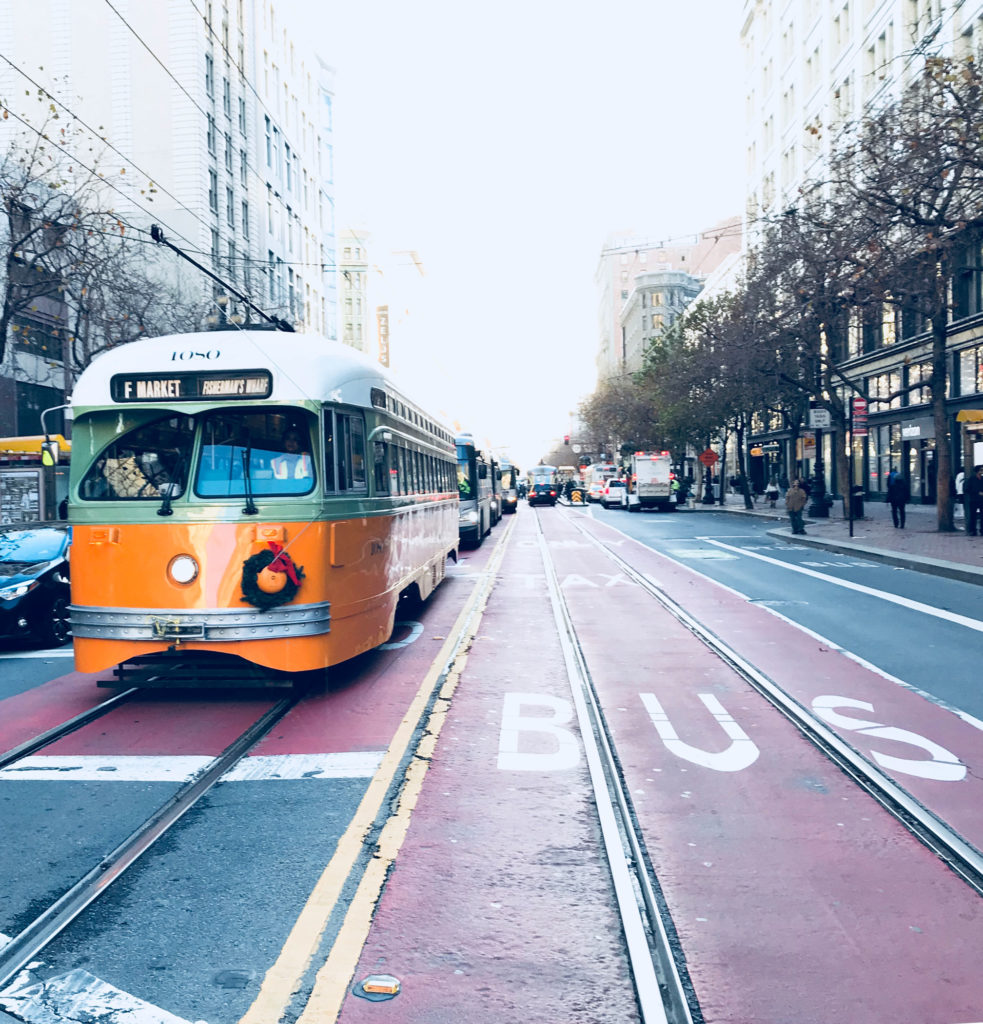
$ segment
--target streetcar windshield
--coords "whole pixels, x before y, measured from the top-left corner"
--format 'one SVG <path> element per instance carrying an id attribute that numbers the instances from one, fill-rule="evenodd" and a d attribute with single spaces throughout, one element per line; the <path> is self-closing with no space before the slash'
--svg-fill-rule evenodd
<path id="1" fill-rule="evenodd" d="M 122 434 L 100 453 L 83 477 L 79 490 L 82 500 L 133 500 L 160 501 L 164 496 L 177 497 L 184 492 L 191 460 L 195 421 L 189 416 L 173 415 L 143 424 Z"/>
<path id="2" fill-rule="evenodd" d="M 194 487 L 197 496 L 215 498 L 245 497 L 247 474 L 250 493 L 255 497 L 306 494 L 314 488 L 315 470 L 308 425 L 294 410 L 224 410 L 206 415 L 202 419 L 201 451 Z"/>

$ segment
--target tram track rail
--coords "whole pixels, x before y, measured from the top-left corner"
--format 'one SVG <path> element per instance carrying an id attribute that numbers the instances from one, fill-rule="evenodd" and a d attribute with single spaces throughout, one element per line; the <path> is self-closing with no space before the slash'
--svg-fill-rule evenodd
<path id="1" fill-rule="evenodd" d="M 603 844 L 612 879 L 643 1024 L 694 1024 L 692 985 L 674 951 L 674 929 L 656 881 L 623 778 L 622 772 L 576 628 L 563 595 L 542 525 L 537 516 L 537 535 L 554 618 L 577 714 L 601 828 Z"/>
<path id="2" fill-rule="evenodd" d="M 69 719 L 40 733 L 5 751 L 0 753 L 0 770 L 9 766 L 83 727 L 103 717 L 122 704 L 129 700 L 139 692 L 139 687 L 130 687 Z"/>
<path id="3" fill-rule="evenodd" d="M 808 709 L 783 690 L 780 685 L 748 661 L 723 640 L 700 622 L 619 554 L 612 550 L 570 515 L 570 521 L 584 537 L 600 550 L 633 582 L 639 586 L 789 720 L 804 736 L 979 895 L 983 895 L 983 854 L 832 730 Z"/>
<path id="4" fill-rule="evenodd" d="M 293 694 L 280 700 L 181 787 L 110 852 L 0 949 L 0 990 L 6 985 L 95 900 L 106 891 L 174 824 L 233 767 L 303 698 L 300 694 Z M 136 692 L 134 687 L 2 755 L 7 765 L 21 758 L 75 729 L 106 714 Z"/>

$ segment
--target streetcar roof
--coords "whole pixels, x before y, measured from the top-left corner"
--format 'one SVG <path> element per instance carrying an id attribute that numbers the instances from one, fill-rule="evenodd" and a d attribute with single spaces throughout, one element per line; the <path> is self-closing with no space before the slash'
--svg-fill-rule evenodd
<path id="1" fill-rule="evenodd" d="M 195 372 L 233 374 L 248 370 L 268 370 L 272 375 L 271 392 L 263 398 L 275 402 L 329 401 L 370 406 L 372 388 L 388 387 L 393 393 L 400 394 L 383 367 L 355 349 L 317 335 L 269 331 L 202 332 L 142 339 L 112 348 L 99 355 L 81 375 L 72 393 L 73 408 L 116 405 L 111 392 L 111 379 L 117 375 L 176 376 Z"/>

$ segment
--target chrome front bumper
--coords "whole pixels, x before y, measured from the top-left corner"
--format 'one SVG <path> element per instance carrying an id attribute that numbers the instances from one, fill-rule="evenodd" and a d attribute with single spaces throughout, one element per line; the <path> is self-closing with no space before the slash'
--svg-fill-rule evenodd
<path id="1" fill-rule="evenodd" d="M 253 609 L 205 609 L 197 611 L 182 609 L 114 609 L 92 606 L 69 606 L 73 636 L 79 638 L 146 641 L 198 641 L 221 642 L 319 635 L 330 632 L 330 602 L 313 604 L 281 606 L 264 611 Z"/>

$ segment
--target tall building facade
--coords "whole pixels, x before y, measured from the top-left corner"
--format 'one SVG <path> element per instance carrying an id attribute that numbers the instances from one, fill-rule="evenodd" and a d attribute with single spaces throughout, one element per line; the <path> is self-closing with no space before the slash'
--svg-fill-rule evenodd
<path id="1" fill-rule="evenodd" d="M 745 58 L 747 221 L 749 243 L 755 242 L 755 226 L 795 206 L 800 186 L 807 181 L 821 181 L 839 131 L 866 111 L 896 98 L 932 55 L 983 58 L 983 0 L 746 0 L 741 38 Z M 927 381 L 930 374 L 931 341 L 925 325 L 902 317 L 897 309 L 888 306 L 873 325 L 853 316 L 839 369 L 855 390 L 871 399 L 868 438 L 858 454 L 852 486 L 883 495 L 890 469 L 904 470 L 916 501 L 936 501 L 936 440 Z M 954 280 L 949 341 L 949 401 L 953 465 L 983 461 L 983 433 L 959 424 L 959 410 L 983 406 L 983 348 L 978 341 L 983 323 L 983 300 Z M 786 468 L 812 472 L 815 462 L 803 456 L 805 449 L 794 451 L 779 416 L 757 420 L 757 440 L 778 440 L 783 447 L 782 460 Z M 821 431 L 819 441 L 827 488 L 833 489 L 845 439 Z"/>
<path id="2" fill-rule="evenodd" d="M 13 113 L 38 124 L 36 98 L 43 89 L 66 130 L 65 150 L 72 161 L 89 162 L 105 175 L 107 199 L 127 225 L 145 230 L 155 222 L 166 237 L 265 311 L 294 323 L 297 328 L 335 336 L 337 319 L 332 128 L 333 74 L 312 49 L 306 25 L 291 23 L 286 10 L 270 0 L 163 0 L 156 2 L 85 0 L 0 0 L 0 88 Z M 256 317 L 233 296 L 215 307 L 219 316 L 245 322 Z M 182 280 L 205 296 L 221 297 L 222 287 L 189 270 Z M 181 264 L 177 255 L 161 249 L 158 260 L 162 275 Z M 7 133 L 24 127 L 13 118 L 2 122 Z M 1 372 L 8 378 L 19 372 L 9 359 Z"/>
<path id="3" fill-rule="evenodd" d="M 704 279 L 740 251 L 742 242 L 741 219 L 735 216 L 694 237 L 676 241 L 664 242 L 638 237 L 611 235 L 602 251 L 594 278 L 599 293 L 597 369 L 600 380 L 637 372 L 641 367 L 645 347 L 654 336 L 671 322 L 700 291 Z"/>
<path id="4" fill-rule="evenodd" d="M 370 308 L 369 287 L 369 260 L 368 247 L 370 239 L 368 233 L 360 230 L 344 229 L 339 234 L 338 278 L 339 298 L 339 335 L 342 342 L 364 352 L 370 352 L 376 313 Z"/>
<path id="5" fill-rule="evenodd" d="M 919 71 L 925 56 L 931 53 L 983 57 L 983 2 L 979 0 L 746 0 L 741 38 L 744 55 L 746 120 L 747 224 L 794 204 L 798 188 L 805 180 L 820 180 L 839 127 L 860 115 L 867 106 L 891 97 Z"/>

